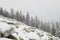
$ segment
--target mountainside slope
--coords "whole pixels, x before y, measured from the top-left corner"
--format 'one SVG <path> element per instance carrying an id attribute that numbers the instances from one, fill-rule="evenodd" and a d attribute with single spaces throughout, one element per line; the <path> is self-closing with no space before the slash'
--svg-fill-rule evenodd
<path id="1" fill-rule="evenodd" d="M 25 25 L 25 24 L 15 20 L 3 17 L 4 16 L 0 16 L 0 40 L 60 40 L 58 37 L 54 37 L 54 36 L 48 33 L 43 31 L 30 26 Z"/>

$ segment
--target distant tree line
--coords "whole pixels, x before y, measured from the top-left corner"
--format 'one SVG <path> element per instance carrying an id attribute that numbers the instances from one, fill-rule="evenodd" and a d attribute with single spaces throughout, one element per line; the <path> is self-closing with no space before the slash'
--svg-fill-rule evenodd
<path id="1" fill-rule="evenodd" d="M 11 11 L 9 12 L 6 10 L 2 10 L 4 9 L 0 8 L 0 15 L 2 15 L 9 18 L 14 19 L 18 21 L 20 21 L 24 23 L 29 26 L 36 27 L 37 28 L 45 31 L 52 34 L 52 35 L 57 36 L 58 34 L 59 33 L 60 33 L 59 30 L 60 32 L 60 23 L 58 22 L 54 22 L 56 23 L 52 22 L 51 23 L 49 22 L 44 22 L 39 20 L 37 16 L 35 18 L 31 17 L 30 16 L 28 11 L 26 15 L 26 16 L 22 14 L 22 11 L 18 11 L 14 12 L 14 11 L 11 7 Z M 59 35 L 60 35 L 60 34 L 59 34 Z"/>

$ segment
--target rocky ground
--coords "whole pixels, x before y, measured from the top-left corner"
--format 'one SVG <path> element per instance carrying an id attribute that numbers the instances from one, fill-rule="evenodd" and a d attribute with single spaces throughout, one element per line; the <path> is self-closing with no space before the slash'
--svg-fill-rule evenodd
<path id="1" fill-rule="evenodd" d="M 25 25 L 25 24 L 20 22 L 13 19 L 8 18 L 1 16 L 0 17 L 0 40 L 60 40 L 59 38 L 52 35 L 46 32 L 33 27 Z"/>

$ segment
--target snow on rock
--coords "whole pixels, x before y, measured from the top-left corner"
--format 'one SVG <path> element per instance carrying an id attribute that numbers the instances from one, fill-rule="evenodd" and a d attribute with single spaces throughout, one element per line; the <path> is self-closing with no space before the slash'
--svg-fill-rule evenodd
<path id="1" fill-rule="evenodd" d="M 0 38 L 0 40 L 11 40 L 13 39 L 4 38 Z"/>
<path id="2" fill-rule="evenodd" d="M 0 29 L 4 34 L 5 31 L 10 29 L 12 27 L 6 23 L 0 22 Z"/>
<path id="3" fill-rule="evenodd" d="M 60 40 L 58 37 L 54 37 L 54 36 L 48 33 L 43 31 L 30 26 L 25 25 L 25 24 L 12 19 L 7 18 L 3 17 L 0 17 L 0 31 L 6 36 L 12 35 L 13 36 L 12 39 L 13 37 L 17 40 Z M 0 38 L 0 40 L 9 40 L 11 39 L 5 38 Z M 9 30 L 8 31 L 8 32 L 5 31 Z M 12 29 L 13 29 L 13 30 L 12 31 Z"/>

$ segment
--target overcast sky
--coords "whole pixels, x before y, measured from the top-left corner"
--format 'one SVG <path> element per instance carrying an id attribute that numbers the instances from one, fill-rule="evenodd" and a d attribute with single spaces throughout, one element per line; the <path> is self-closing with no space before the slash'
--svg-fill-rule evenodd
<path id="1" fill-rule="evenodd" d="M 45 21 L 49 21 L 47 20 L 51 21 L 51 20 L 55 21 L 60 20 L 60 0 L 0 0 L 0 7 L 3 7 L 3 9 L 7 9 L 9 11 L 12 7 L 15 11 L 18 10 L 22 10 L 23 14 L 26 14 L 27 10 L 28 11 L 30 15 L 34 17 L 34 16 L 38 16 L 39 19 Z"/>

